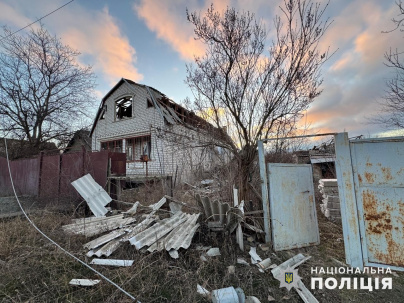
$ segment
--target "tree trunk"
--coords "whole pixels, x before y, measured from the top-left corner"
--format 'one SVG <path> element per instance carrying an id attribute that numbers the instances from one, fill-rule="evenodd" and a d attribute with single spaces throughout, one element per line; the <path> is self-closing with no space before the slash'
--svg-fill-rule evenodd
<path id="1" fill-rule="evenodd" d="M 253 173 L 254 161 L 257 155 L 257 150 L 255 146 L 248 145 L 243 148 L 240 154 L 240 157 L 238 162 L 239 174 L 240 172 L 239 179 L 239 197 L 240 201 L 242 200 L 247 201 L 249 193 L 249 188 L 248 184 L 251 174 Z"/>

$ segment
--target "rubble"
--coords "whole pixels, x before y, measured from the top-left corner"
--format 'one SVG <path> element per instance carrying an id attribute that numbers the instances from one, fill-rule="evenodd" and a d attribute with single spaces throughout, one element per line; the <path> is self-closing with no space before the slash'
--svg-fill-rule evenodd
<path id="1" fill-rule="evenodd" d="M 81 279 L 72 279 L 69 283 L 70 285 L 81 286 L 93 286 L 99 283 L 101 281 L 99 280 Z"/>
<path id="2" fill-rule="evenodd" d="M 220 256 L 221 255 L 220 252 L 219 248 L 210 248 L 206 253 L 206 255 L 212 257 L 216 256 Z"/>
<path id="3" fill-rule="evenodd" d="M 256 264 L 262 261 L 262 260 L 258 255 L 256 252 L 256 247 L 251 247 L 249 253 L 251 257 L 251 262 L 252 264 Z"/>
<path id="4" fill-rule="evenodd" d="M 205 296 L 210 296 L 211 293 L 203 287 L 201 285 L 197 284 L 197 292 L 202 295 Z"/>
<path id="5" fill-rule="evenodd" d="M 134 262 L 134 260 L 125 260 L 107 259 L 100 259 L 94 258 L 91 262 L 90 264 L 98 265 L 111 266 L 132 266 Z"/>

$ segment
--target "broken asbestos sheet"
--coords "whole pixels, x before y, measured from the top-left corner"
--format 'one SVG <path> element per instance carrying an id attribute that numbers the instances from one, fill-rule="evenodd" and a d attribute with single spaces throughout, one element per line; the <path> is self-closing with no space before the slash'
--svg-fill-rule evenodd
<path id="1" fill-rule="evenodd" d="M 181 248 L 188 249 L 191 244 L 194 235 L 199 226 L 198 219 L 201 214 L 188 214 L 181 211 L 177 211 L 170 217 L 160 220 L 157 214 L 159 210 L 163 216 L 168 212 L 161 212 L 160 209 L 168 200 L 164 197 L 157 202 L 147 207 L 142 206 L 138 202 L 128 211 L 121 214 L 107 217 L 93 217 L 77 219 L 73 219 L 73 223 L 61 227 L 68 234 L 81 234 L 89 237 L 95 235 L 104 234 L 99 237 L 91 240 L 83 245 L 84 248 L 89 250 L 86 255 L 88 257 L 99 257 L 103 256 L 108 257 L 121 246 L 124 242 L 128 242 L 134 246 L 138 250 L 147 247 L 149 252 L 166 250 L 172 258 L 179 258 L 178 250 Z M 107 265 L 98 259 L 94 259 L 92 264 Z M 105 260 L 106 263 L 115 262 Z M 141 206 L 141 211 L 139 211 L 139 206 Z"/>
<path id="2" fill-rule="evenodd" d="M 108 212 L 105 206 L 113 200 L 104 189 L 97 183 L 95 181 L 90 174 L 88 174 L 76 180 L 71 183 L 72 185 L 79 193 L 85 200 L 93 213 L 97 217 L 104 216 Z"/>

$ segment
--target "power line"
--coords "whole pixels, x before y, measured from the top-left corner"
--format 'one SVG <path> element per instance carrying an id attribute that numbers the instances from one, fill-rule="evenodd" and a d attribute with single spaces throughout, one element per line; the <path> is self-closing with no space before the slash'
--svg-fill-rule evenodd
<path id="1" fill-rule="evenodd" d="M 7 141 L 6 137 L 4 137 L 5 150 L 9 174 L 12 188 L 19 207 L 26 218 L 31 225 L 45 238 L 57 247 L 66 254 L 86 267 L 114 286 L 123 293 L 130 298 L 135 302 L 141 303 L 136 298 L 111 280 L 98 271 L 87 264 L 62 247 L 60 245 L 50 238 L 36 226 L 37 225 L 33 222 L 25 211 L 19 199 L 14 186 L 13 179 L 11 172 L 9 156 L 8 154 Z"/>
<path id="2" fill-rule="evenodd" d="M 75 0 L 72 0 L 61 6 L 49 13 L 40 18 L 24 27 L 12 33 L 7 36 L 2 38 L 0 41 L 0 42 L 8 38 L 32 25 L 41 20 L 52 14 L 57 11 L 66 6 Z"/>

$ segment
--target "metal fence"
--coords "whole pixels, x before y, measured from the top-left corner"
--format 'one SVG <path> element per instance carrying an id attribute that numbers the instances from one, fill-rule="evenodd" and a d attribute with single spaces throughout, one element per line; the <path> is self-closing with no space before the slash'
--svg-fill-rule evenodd
<path id="1" fill-rule="evenodd" d="M 11 175 L 18 195 L 28 195 L 37 196 L 43 198 L 70 197 L 74 198 L 79 196 L 71 184 L 71 182 L 88 173 L 91 174 L 95 181 L 103 187 L 107 184 L 107 175 L 126 175 L 126 161 L 125 154 L 108 152 L 89 152 L 84 150 L 80 152 L 55 155 L 47 155 L 41 154 L 34 158 L 14 160 L 10 162 Z M 0 196 L 8 196 L 13 194 L 8 168 L 7 161 L 4 157 L 0 157 Z"/>

